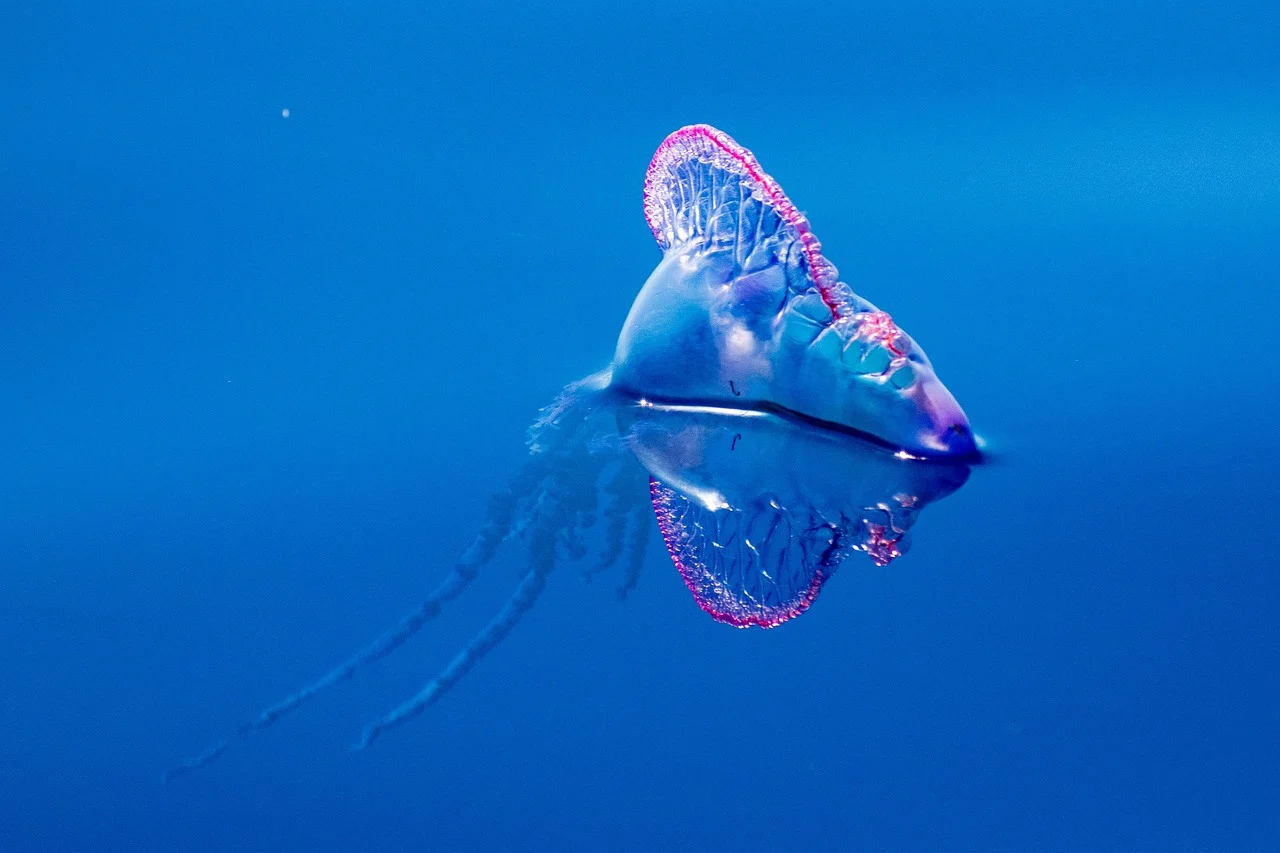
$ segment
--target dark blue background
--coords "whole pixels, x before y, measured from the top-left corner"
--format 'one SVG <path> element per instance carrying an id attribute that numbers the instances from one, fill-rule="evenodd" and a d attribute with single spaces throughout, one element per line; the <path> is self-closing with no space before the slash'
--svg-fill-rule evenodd
<path id="1" fill-rule="evenodd" d="M 341 850 L 1266 850 L 1280 848 L 1280 670 L 1276 435 L 1280 244 L 1280 18 L 1274 4 L 937 5 L 574 3 L 475 2 L 454 13 L 406 3 L 261 7 L 75 4 L 0 11 L 0 847 L 6 851 Z M 847 282 L 896 317 L 924 346 L 1000 459 L 920 520 L 912 553 L 886 570 L 851 562 L 807 616 L 774 632 L 733 631 L 702 616 L 657 546 L 630 601 L 564 570 L 517 632 L 441 705 L 362 755 L 344 752 L 362 724 L 407 696 L 500 606 L 520 567 L 508 557 L 411 647 L 179 785 L 160 786 L 162 771 L 378 632 L 441 577 L 522 455 L 523 427 L 562 384 L 604 364 L 631 299 L 658 257 L 639 210 L 642 171 L 664 134 L 688 122 L 712 122 L 752 149 L 808 215 Z"/>

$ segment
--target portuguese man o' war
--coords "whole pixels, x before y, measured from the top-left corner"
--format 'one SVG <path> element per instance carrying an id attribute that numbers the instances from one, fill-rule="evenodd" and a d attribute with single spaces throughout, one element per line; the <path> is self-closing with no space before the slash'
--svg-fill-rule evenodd
<path id="1" fill-rule="evenodd" d="M 924 507 L 962 487 L 980 454 L 967 418 L 918 346 L 892 319 L 841 282 L 806 220 L 750 152 L 713 127 L 698 125 L 679 129 L 660 144 L 644 183 L 644 214 L 664 257 L 640 290 L 621 330 L 612 366 L 568 386 L 529 429 L 529 456 L 506 490 L 492 498 L 484 523 L 449 575 L 400 623 L 321 677 L 260 712 L 220 743 L 169 771 L 169 779 L 212 762 L 235 741 L 265 727 L 404 644 L 463 591 L 506 542 L 521 541 L 526 561 L 517 589 L 495 617 L 420 690 L 363 731 L 358 749 L 434 704 L 503 639 L 536 601 L 557 563 L 581 559 L 587 579 L 621 563 L 620 599 L 636 584 L 656 522 L 669 556 L 700 607 L 717 621 L 739 627 L 773 628 L 807 611 L 839 564 L 858 551 L 882 568 L 906 551 L 908 530 Z"/>

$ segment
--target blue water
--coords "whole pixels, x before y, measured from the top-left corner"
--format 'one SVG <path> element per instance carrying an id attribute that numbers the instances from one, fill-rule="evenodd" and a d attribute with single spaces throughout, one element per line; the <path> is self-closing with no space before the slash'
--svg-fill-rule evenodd
<path id="1" fill-rule="evenodd" d="M 0 63 L 0 773 L 0 848 L 6 851 L 831 850 L 1274 850 L 1280 845 L 1280 629 L 1276 319 L 1280 311 L 1280 22 L 1273 4 L 1044 5 L 743 4 L 715 12 L 708 4 L 475 2 L 454 13 L 423 4 L 186 7 L 92 4 L 5 9 Z M 850 561 L 807 615 L 774 631 L 733 631 L 700 613 L 657 544 L 630 599 L 564 570 L 514 635 L 438 706 L 361 754 L 347 753 L 361 726 L 409 695 L 501 606 L 522 566 L 507 556 L 412 645 L 201 771 L 165 787 L 163 772 L 379 632 L 441 578 L 522 456 L 525 424 L 563 385 L 605 363 L 631 300 L 658 257 L 639 209 L 644 166 L 667 132 L 709 121 L 751 148 L 803 209 L 845 278 L 920 340 L 997 457 L 920 519 L 912 552 L 887 569 Z"/>

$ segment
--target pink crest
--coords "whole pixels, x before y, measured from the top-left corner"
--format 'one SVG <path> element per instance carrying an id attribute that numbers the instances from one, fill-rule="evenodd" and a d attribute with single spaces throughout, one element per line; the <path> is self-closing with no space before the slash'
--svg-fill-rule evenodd
<path id="1" fill-rule="evenodd" d="M 752 153 L 723 132 L 708 125 L 691 125 L 673 132 L 660 145 L 650 162 L 644 184 L 644 208 L 646 219 L 659 246 L 664 250 L 669 248 L 670 212 L 679 206 L 672 194 L 677 183 L 676 168 L 690 161 L 707 163 L 737 177 L 775 211 L 797 234 L 812 278 L 824 302 L 837 320 L 849 317 L 853 312 L 839 283 L 835 267 L 822 256 L 820 243 L 805 217 L 790 200 L 776 181 L 764 171 Z"/>

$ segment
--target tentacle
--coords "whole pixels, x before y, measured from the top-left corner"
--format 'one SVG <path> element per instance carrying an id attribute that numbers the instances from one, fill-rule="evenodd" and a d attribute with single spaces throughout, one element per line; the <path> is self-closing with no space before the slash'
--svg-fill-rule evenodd
<path id="1" fill-rule="evenodd" d="M 560 459 L 548 474 L 547 483 L 535 512 L 529 516 L 529 566 L 514 594 L 495 617 L 434 677 L 416 694 L 382 718 L 367 726 L 354 749 L 365 749 L 382 733 L 413 718 L 440 699 L 488 653 L 500 643 L 531 608 L 542 591 L 561 551 L 571 558 L 578 557 L 582 543 L 574 530 L 592 519 L 597 506 L 597 486 L 604 472 L 615 460 L 606 453 L 588 453 Z M 633 479 L 637 469 L 631 468 Z"/>
<path id="2" fill-rule="evenodd" d="M 513 595 L 498 614 L 433 678 L 419 692 L 383 717 L 367 726 L 354 750 L 365 749 L 382 733 L 411 719 L 433 704 L 449 690 L 489 652 L 501 642 L 533 605 L 545 586 L 547 577 L 555 565 L 558 551 L 575 545 L 564 533 L 576 520 L 595 506 L 595 484 L 606 462 L 588 455 L 580 459 L 580 466 L 561 465 L 550 473 L 546 489 L 529 525 L 529 567 Z"/>
<path id="3" fill-rule="evenodd" d="M 408 641 L 429 621 L 440 613 L 443 605 L 460 595 L 477 575 L 480 568 L 492 560 L 501 544 L 515 528 L 514 521 L 523 501 L 545 478 L 551 461 L 546 456 L 539 454 L 532 457 L 506 490 L 491 497 L 486 520 L 446 579 L 410 613 L 372 642 L 318 678 L 282 699 L 266 707 L 253 718 L 239 725 L 234 733 L 203 752 L 185 760 L 166 773 L 166 782 L 205 766 L 222 755 L 231 744 L 267 727 L 324 691 L 351 678 L 357 670 L 385 657 Z"/>
<path id="4" fill-rule="evenodd" d="M 636 505 L 630 513 L 631 523 L 631 537 L 629 557 L 623 579 L 616 591 L 618 599 L 623 601 L 635 587 L 644 564 L 648 544 L 652 535 L 653 515 L 649 502 L 644 502 Z"/>
<path id="5" fill-rule="evenodd" d="M 285 715 L 325 690 L 350 678 L 357 669 L 380 660 L 402 645 L 418 632 L 427 621 L 439 614 L 442 604 L 451 600 L 461 593 L 476 575 L 475 566 L 460 565 L 440 586 L 412 612 L 374 641 L 314 681 L 261 711 L 256 717 L 240 725 L 231 738 L 225 739 L 203 753 L 184 761 L 166 774 L 166 782 L 206 765 L 221 755 L 234 740 L 246 738 L 255 731 L 266 728 Z"/>
<path id="6" fill-rule="evenodd" d="M 461 594 L 504 542 L 517 534 L 529 538 L 529 565 L 517 590 L 499 614 L 420 693 L 366 730 L 361 746 L 366 746 L 381 732 L 419 713 L 455 684 L 481 658 L 502 640 L 539 596 L 560 552 L 574 559 L 585 553 L 582 531 L 593 524 L 597 513 L 597 482 L 615 456 L 594 447 L 592 415 L 600 408 L 597 393 L 608 384 L 606 371 L 567 387 L 552 405 L 543 410 L 530 433 L 530 459 L 505 490 L 491 499 L 485 522 L 445 581 L 395 626 L 319 678 L 268 707 L 205 752 L 184 761 L 166 775 L 166 782 L 206 765 L 221 755 L 232 743 L 266 727 L 325 690 L 352 677 L 358 669 L 382 659 L 409 640 L 449 602 Z"/>
<path id="7" fill-rule="evenodd" d="M 554 565 L 555 530 L 538 531 L 539 547 L 545 551 L 525 575 L 515 592 L 496 617 L 433 678 L 418 693 L 383 717 L 366 727 L 354 749 L 359 750 L 367 748 L 382 733 L 411 719 L 433 704 L 447 692 L 480 660 L 503 640 L 526 613 L 530 610 L 545 587 L 547 578 Z"/>
<path id="8" fill-rule="evenodd" d="M 624 460 L 604 486 L 606 497 L 603 514 L 606 520 L 604 539 L 599 560 L 592 566 L 583 569 L 582 578 L 588 582 L 596 576 L 614 566 L 625 547 L 628 529 L 636 503 L 635 494 L 643 485 L 634 466 L 626 464 L 629 460 Z"/>

